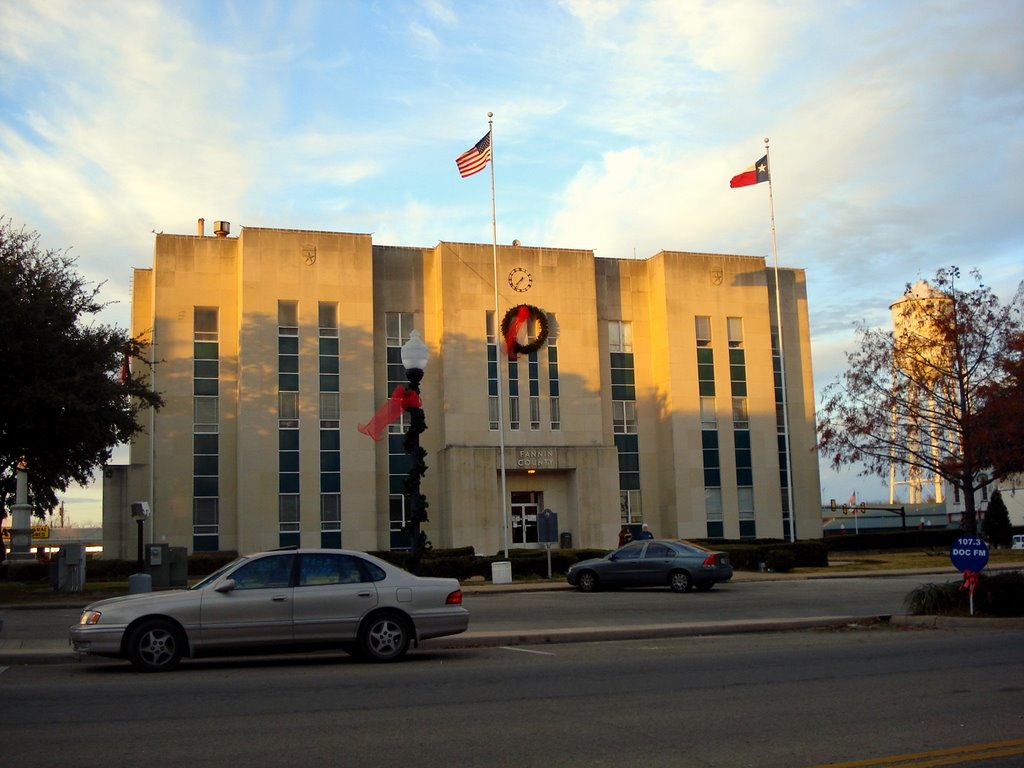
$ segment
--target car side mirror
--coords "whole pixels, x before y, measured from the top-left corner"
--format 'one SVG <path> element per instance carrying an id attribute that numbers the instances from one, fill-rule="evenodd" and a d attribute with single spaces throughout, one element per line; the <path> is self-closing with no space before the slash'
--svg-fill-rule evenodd
<path id="1" fill-rule="evenodd" d="M 237 587 L 237 582 L 233 579 L 227 579 L 216 586 L 215 591 L 222 593 L 226 593 L 232 591 Z"/>

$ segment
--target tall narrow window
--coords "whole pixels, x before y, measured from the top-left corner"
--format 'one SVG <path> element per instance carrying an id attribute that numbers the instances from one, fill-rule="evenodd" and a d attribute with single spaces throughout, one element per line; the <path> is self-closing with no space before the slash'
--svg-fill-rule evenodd
<path id="1" fill-rule="evenodd" d="M 342 546 L 341 531 L 341 493 L 340 375 L 338 305 L 332 302 L 320 302 L 318 309 L 319 322 L 320 448 L 320 543 L 322 547 L 338 548 Z"/>
<path id="2" fill-rule="evenodd" d="M 741 538 L 756 538 L 756 533 L 753 482 L 753 468 L 750 427 L 747 406 L 747 380 L 745 360 L 745 351 L 743 347 L 743 327 L 741 318 L 727 317 L 728 350 L 730 371 L 730 383 L 733 406 L 733 425 L 734 435 L 739 529 Z"/>
<path id="3" fill-rule="evenodd" d="M 219 549 L 219 349 L 218 307 L 194 307 L 193 371 L 193 483 L 192 526 L 194 551 L 214 551 Z"/>
<path id="4" fill-rule="evenodd" d="M 607 323 L 609 343 L 609 368 L 611 387 L 613 438 L 618 452 L 620 504 L 621 523 L 628 524 L 642 522 L 639 448 L 634 361 L 632 341 L 632 324 L 626 321 L 614 320 Z"/>
<path id="5" fill-rule="evenodd" d="M 535 351 L 528 354 L 528 377 L 530 412 L 530 430 L 539 430 L 541 425 L 540 406 L 540 380 L 539 373 L 540 369 L 538 356 L 538 352 Z"/>
<path id="6" fill-rule="evenodd" d="M 702 457 L 705 497 L 706 534 L 708 538 L 723 538 L 725 534 L 722 495 L 721 469 L 714 369 L 714 354 L 711 337 L 711 319 L 707 316 L 695 316 L 695 327 L 697 377 L 701 422 Z"/>
<path id="7" fill-rule="evenodd" d="M 485 313 L 486 333 L 487 376 L 488 396 L 488 429 L 494 431 L 499 429 L 499 383 L 498 379 L 499 371 L 498 357 L 499 349 L 496 332 L 495 314 L 492 310 Z"/>
<path id="8" fill-rule="evenodd" d="M 771 337 L 777 434 L 777 449 L 784 538 L 791 539 L 793 535 L 793 522 L 789 470 L 789 450 L 786 426 L 784 383 L 782 373 L 782 363 L 777 325 L 771 327 Z"/>
<path id="9" fill-rule="evenodd" d="M 510 430 L 517 431 L 520 427 L 520 407 L 519 384 L 519 365 L 518 360 L 509 359 L 507 363 L 508 379 L 509 426 Z"/>
<path id="10" fill-rule="evenodd" d="M 278 406 L 279 410 L 278 491 L 278 546 L 298 546 L 300 542 L 300 511 L 299 358 L 299 336 L 298 301 L 278 300 Z"/>
<path id="11" fill-rule="evenodd" d="M 546 343 L 548 360 L 548 375 L 550 422 L 552 431 L 559 430 L 561 426 L 560 409 L 560 391 L 558 365 L 558 328 L 556 319 L 553 314 L 549 312 L 549 335 Z"/>
<path id="12" fill-rule="evenodd" d="M 408 426 L 408 415 L 404 413 L 388 429 L 389 517 L 390 549 L 408 549 L 412 544 L 406 527 L 407 519 L 404 491 L 405 483 L 410 467 L 410 459 L 404 448 L 404 436 Z M 414 314 L 409 312 L 389 312 L 385 314 L 387 374 L 386 392 L 382 393 L 385 398 L 399 385 L 406 386 L 408 381 L 401 359 L 401 348 L 407 342 L 414 327 Z"/>

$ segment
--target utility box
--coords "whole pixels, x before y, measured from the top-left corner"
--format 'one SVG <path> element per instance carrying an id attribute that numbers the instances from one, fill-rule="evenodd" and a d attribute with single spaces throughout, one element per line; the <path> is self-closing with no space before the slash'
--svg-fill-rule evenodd
<path id="1" fill-rule="evenodd" d="M 171 588 L 188 587 L 188 552 L 186 547 L 169 547 L 168 553 L 169 557 L 169 576 Z"/>
<path id="2" fill-rule="evenodd" d="M 572 536 L 571 532 L 561 532 L 560 534 L 559 545 L 561 549 L 572 549 Z"/>
<path id="3" fill-rule="evenodd" d="M 57 591 L 64 592 L 82 592 L 85 583 L 86 565 L 85 546 L 80 544 L 61 545 L 58 553 L 55 578 L 51 575 L 53 588 Z"/>
<path id="4" fill-rule="evenodd" d="M 150 544 L 145 547 L 147 566 L 147 572 L 151 577 L 153 590 L 170 589 L 170 574 L 171 570 L 169 548 L 168 544 Z"/>

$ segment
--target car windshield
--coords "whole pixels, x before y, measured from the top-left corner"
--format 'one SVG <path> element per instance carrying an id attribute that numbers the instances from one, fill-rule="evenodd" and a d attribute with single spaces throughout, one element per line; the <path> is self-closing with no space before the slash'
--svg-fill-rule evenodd
<path id="1" fill-rule="evenodd" d="M 240 557 L 226 564 L 191 587 L 190 590 L 197 590 L 205 588 L 218 579 L 226 572 L 250 558 L 244 557 Z"/>

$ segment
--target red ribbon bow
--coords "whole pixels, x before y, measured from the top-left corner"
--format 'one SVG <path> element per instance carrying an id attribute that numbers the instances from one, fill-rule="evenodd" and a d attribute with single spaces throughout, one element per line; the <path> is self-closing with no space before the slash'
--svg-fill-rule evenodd
<path id="1" fill-rule="evenodd" d="M 530 317 L 530 311 L 529 307 L 525 305 L 521 305 L 518 309 L 516 316 L 510 323 L 505 338 L 508 359 L 512 360 L 516 360 L 519 346 L 518 341 L 518 336 L 520 330 Z"/>
<path id="2" fill-rule="evenodd" d="M 969 570 L 965 570 L 963 573 L 964 579 L 964 583 L 961 587 L 961 589 L 968 589 L 972 596 L 975 589 L 979 583 L 979 574 Z"/>
<path id="3" fill-rule="evenodd" d="M 374 415 L 368 423 L 357 425 L 358 432 L 369 436 L 375 441 L 381 441 L 384 430 L 400 416 L 407 409 L 421 407 L 422 401 L 419 394 L 413 390 L 407 389 L 402 385 L 397 385 L 393 391 L 391 396 L 385 403 Z"/>

